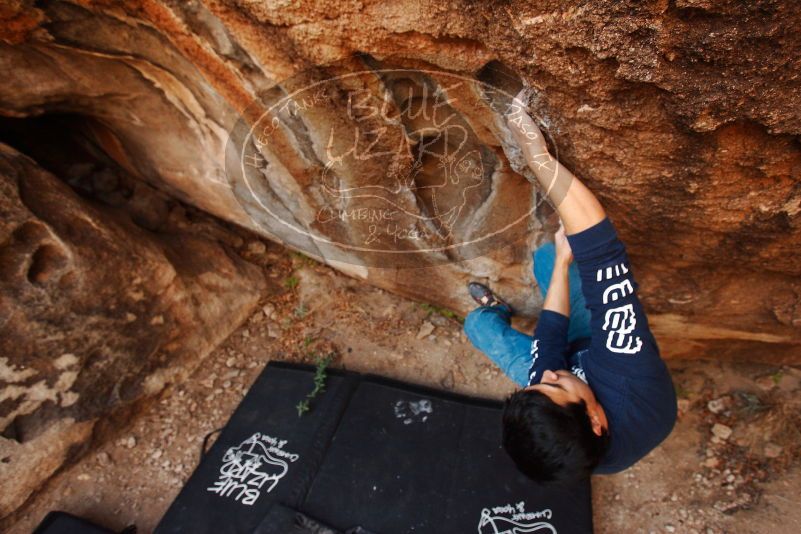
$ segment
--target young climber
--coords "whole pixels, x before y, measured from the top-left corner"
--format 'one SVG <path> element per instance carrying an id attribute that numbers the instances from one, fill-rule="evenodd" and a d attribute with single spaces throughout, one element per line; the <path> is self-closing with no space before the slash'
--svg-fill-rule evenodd
<path id="1" fill-rule="evenodd" d="M 545 299 L 533 338 L 510 327 L 512 309 L 484 285 L 473 282 L 467 288 L 480 307 L 467 316 L 464 329 L 471 342 L 523 388 L 507 398 L 503 419 L 503 446 L 522 472 L 540 482 L 565 482 L 597 473 L 613 473 L 628 468 L 670 435 L 677 413 L 675 392 L 668 369 L 664 363 L 637 294 L 638 287 L 624 246 L 599 201 L 575 176 L 551 156 L 539 128 L 524 109 L 522 90 L 506 120 L 538 181 L 558 211 L 563 227 L 556 234 L 555 243 L 542 246 L 534 252 L 534 276 Z"/>

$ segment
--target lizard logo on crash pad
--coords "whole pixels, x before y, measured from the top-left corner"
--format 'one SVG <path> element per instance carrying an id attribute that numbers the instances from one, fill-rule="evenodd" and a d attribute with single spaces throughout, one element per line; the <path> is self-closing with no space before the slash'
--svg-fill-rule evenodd
<path id="1" fill-rule="evenodd" d="M 296 462 L 300 455 L 287 452 L 284 448 L 287 442 L 261 433 L 255 433 L 237 446 L 228 448 L 223 457 L 219 477 L 207 490 L 220 496 L 230 498 L 245 505 L 253 505 L 263 492 L 270 493 L 289 470 L 289 464 Z"/>
<path id="2" fill-rule="evenodd" d="M 557 534 L 557 530 L 548 522 L 541 519 L 550 520 L 553 512 L 549 509 L 533 512 L 525 512 L 525 502 L 521 501 L 515 505 L 510 504 L 489 508 L 482 509 L 478 527 L 478 534 L 524 534 L 528 533 L 551 534 Z"/>

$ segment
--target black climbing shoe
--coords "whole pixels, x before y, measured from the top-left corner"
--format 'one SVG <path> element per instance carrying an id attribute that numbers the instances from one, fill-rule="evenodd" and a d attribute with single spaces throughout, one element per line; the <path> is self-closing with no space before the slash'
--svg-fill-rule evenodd
<path id="1" fill-rule="evenodd" d="M 467 287 L 470 295 L 474 300 L 475 302 L 481 306 L 500 306 L 505 308 L 510 311 L 512 311 L 511 307 L 506 303 L 495 295 L 487 286 L 477 282 L 470 282 Z"/>

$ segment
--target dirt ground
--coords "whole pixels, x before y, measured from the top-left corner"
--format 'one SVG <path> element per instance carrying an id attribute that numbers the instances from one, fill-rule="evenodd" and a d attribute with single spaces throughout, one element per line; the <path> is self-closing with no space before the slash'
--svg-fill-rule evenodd
<path id="1" fill-rule="evenodd" d="M 308 259 L 271 245 L 266 251 L 254 246 L 251 259 L 265 265 L 273 285 L 259 310 L 202 363 L 189 381 L 171 386 L 156 400 L 141 408 L 128 426 L 98 439 L 91 453 L 58 475 L 0 530 L 28 534 L 50 509 L 66 510 L 118 530 L 135 523 L 141 532 L 151 532 L 197 463 L 204 436 L 223 425 L 269 359 L 313 362 L 316 354 L 337 353 L 333 366 L 374 373 L 473 395 L 502 398 L 515 388 L 463 335 L 460 321 L 445 310 L 406 300 L 353 280 Z M 672 436 L 636 466 L 620 474 L 593 478 L 594 519 L 597 533 L 660 532 L 695 533 L 801 533 L 801 465 L 797 460 L 801 447 L 801 370 L 760 365 L 724 364 L 713 361 L 671 361 L 670 365 L 680 400 L 680 417 Z"/>

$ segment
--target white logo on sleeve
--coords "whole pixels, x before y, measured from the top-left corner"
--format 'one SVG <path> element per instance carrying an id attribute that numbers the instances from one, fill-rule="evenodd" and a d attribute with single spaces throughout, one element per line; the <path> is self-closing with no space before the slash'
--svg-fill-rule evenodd
<path id="1" fill-rule="evenodd" d="M 607 310 L 602 330 L 608 331 L 606 343 L 607 349 L 615 353 L 636 354 L 641 350 L 643 343 L 641 338 L 632 334 L 636 325 L 636 316 L 632 304 L 626 304 Z M 615 302 L 635 292 L 629 279 L 625 279 L 620 282 L 610 285 L 603 291 L 603 304 Z M 598 269 L 596 277 L 598 281 L 629 273 L 626 266 L 622 264 Z"/>
<path id="2" fill-rule="evenodd" d="M 605 304 L 616 301 L 634 293 L 633 288 L 629 280 L 627 279 L 619 283 L 610 285 L 603 293 L 603 303 Z"/>
<path id="3" fill-rule="evenodd" d="M 613 266 L 609 266 L 604 269 L 598 269 L 596 275 L 596 281 L 609 280 L 622 274 L 628 273 L 628 269 L 623 262 L 619 264 Z"/>
<path id="4" fill-rule="evenodd" d="M 603 330 L 609 331 L 606 345 L 609 350 L 614 352 L 631 354 L 639 352 L 642 346 L 642 341 L 640 337 L 631 335 L 636 325 L 636 318 L 633 307 L 630 303 L 625 305 L 607 310 L 603 327 Z"/>
<path id="5" fill-rule="evenodd" d="M 588 383 L 585 372 L 582 367 L 578 366 L 579 365 L 574 365 L 571 369 L 571 373 L 574 375 L 586 384 Z"/>
<path id="6" fill-rule="evenodd" d="M 253 505 L 261 494 L 263 487 L 267 484 L 266 493 L 271 492 L 288 471 L 290 462 L 294 463 L 299 459 L 299 455 L 287 452 L 283 449 L 287 441 L 256 433 L 237 446 L 229 448 L 224 454 L 218 480 L 207 491 L 215 493 L 222 497 L 229 497 L 245 505 Z"/>
<path id="7" fill-rule="evenodd" d="M 531 346 L 531 352 L 530 352 L 532 359 L 530 366 L 529 384 L 533 383 L 537 372 L 533 369 L 535 365 L 539 355 L 538 349 L 539 339 L 534 339 Z"/>

